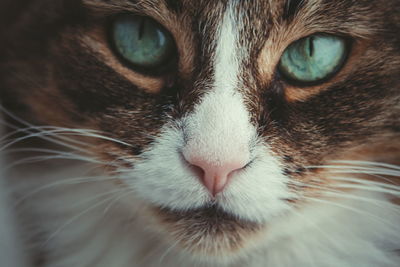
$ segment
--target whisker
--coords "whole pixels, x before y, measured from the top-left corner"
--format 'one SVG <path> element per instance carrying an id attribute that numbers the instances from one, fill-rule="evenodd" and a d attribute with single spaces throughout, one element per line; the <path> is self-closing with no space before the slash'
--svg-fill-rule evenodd
<path id="1" fill-rule="evenodd" d="M 341 173 L 354 174 L 358 174 L 377 175 L 383 175 L 387 176 L 398 177 L 400 176 L 400 172 L 396 171 L 382 170 L 375 169 L 365 170 L 354 169 L 352 170 L 334 170 L 329 172 L 334 173 Z"/>
<path id="2" fill-rule="evenodd" d="M 5 108 L 0 104 L 0 109 L 3 113 L 4 114 L 8 116 L 14 120 L 24 125 L 29 126 L 33 126 L 33 125 L 24 120 L 17 116 L 12 113 Z"/>
<path id="3" fill-rule="evenodd" d="M 75 150 L 84 152 L 86 151 L 78 147 L 52 138 L 48 138 L 48 136 L 54 136 L 54 133 L 50 131 L 45 131 L 47 132 L 43 132 L 31 133 L 28 135 L 14 139 L 5 144 L 1 147 L 0 146 L 0 151 L 4 150 L 9 147 L 13 145 L 28 139 L 37 137 L 40 138 L 44 139 L 58 145 L 62 146 Z"/>
<path id="4" fill-rule="evenodd" d="M 131 144 L 124 142 L 120 140 L 102 135 L 98 134 L 84 132 L 80 132 L 76 129 L 73 129 L 77 131 L 73 131 L 72 130 L 73 134 L 67 133 L 64 134 L 68 135 L 75 135 L 80 136 L 91 137 L 100 139 L 109 141 L 123 145 L 127 146 L 128 147 L 133 147 Z M 81 130 L 83 129 L 78 129 Z"/>
<path id="5" fill-rule="evenodd" d="M 357 185 L 348 185 L 350 184 L 343 185 L 345 184 L 339 185 L 339 184 L 335 186 L 338 188 L 349 189 L 353 189 L 360 190 L 376 192 L 389 194 L 395 196 L 400 196 L 400 192 L 398 191 L 391 190 L 377 187 L 373 188 L 365 186 Z"/>
<path id="6" fill-rule="evenodd" d="M 328 192 L 324 192 L 324 196 L 331 196 L 348 199 L 366 202 L 376 206 L 376 207 L 393 210 L 395 212 L 400 214 L 400 210 L 398 206 L 395 204 L 391 204 L 390 202 L 377 199 L 364 197 L 348 194 L 341 192 L 341 193 L 330 191 L 326 191 Z M 380 204 L 384 204 L 384 206 L 382 205 L 377 205 Z"/>
<path id="7" fill-rule="evenodd" d="M 358 178 L 347 177 L 343 177 L 333 176 L 335 177 L 330 177 L 330 179 L 334 180 L 347 182 L 360 184 L 363 185 L 376 186 L 374 187 L 385 188 L 390 189 L 396 191 L 400 191 L 400 185 L 394 185 L 372 181 L 367 180 Z M 346 185 L 352 185 L 347 183 L 346 183 Z"/>
<path id="8" fill-rule="evenodd" d="M 89 163 L 101 164 L 102 162 L 96 160 L 91 158 L 80 156 L 75 155 L 71 154 L 72 155 L 65 154 L 67 155 L 57 155 L 41 156 L 37 156 L 27 157 L 20 160 L 15 161 L 12 163 L 3 167 L 5 171 L 6 170 L 9 170 L 16 167 L 20 165 L 29 164 L 45 161 L 52 160 L 60 159 L 67 160 L 72 160 L 83 161 Z"/>
<path id="9" fill-rule="evenodd" d="M 23 133 L 36 134 L 41 133 L 46 134 L 50 136 L 54 136 L 61 140 L 64 140 L 74 144 L 88 146 L 88 144 L 84 142 L 82 142 L 78 140 L 73 139 L 62 136 L 56 135 L 62 133 L 62 131 L 69 131 L 64 128 L 48 126 L 34 126 L 36 127 L 18 128 L 14 131 L 9 133 L 1 139 L 0 140 L 1 141 L 3 141 L 7 139 L 13 137 L 11 136 L 16 135 L 19 133 Z M 35 132 L 29 131 L 31 130 L 29 129 L 38 130 Z"/>
<path id="10" fill-rule="evenodd" d="M 7 115 L 14 120 L 26 126 L 31 129 L 37 129 L 37 126 L 35 126 L 20 118 L 16 116 L 12 113 L 10 112 L 1 105 L 0 106 L 0 110 L 4 112 L 3 113 Z M 75 146 L 72 146 L 54 139 L 47 136 L 39 135 L 37 135 L 37 137 L 59 145 L 64 146 L 70 148 L 79 150 L 79 148 Z M 19 129 L 22 128 L 9 123 L 3 121 L 3 124 L 6 125 L 11 128 L 15 129 Z M 26 133 L 30 135 L 33 134 L 35 134 L 30 131 L 26 131 Z M 40 130 L 36 130 L 39 132 L 40 132 Z M 1 152 L 1 148 L 0 150 Z"/>
<path id="11" fill-rule="evenodd" d="M 400 171 L 382 168 L 372 168 L 356 166 L 352 166 L 332 165 L 318 165 L 314 166 L 306 166 L 306 168 L 311 169 L 319 169 L 321 168 L 328 169 L 332 172 L 345 173 L 349 173 L 372 174 L 376 174 L 392 176 L 400 176 Z"/>
<path id="12" fill-rule="evenodd" d="M 71 208 L 74 208 L 82 205 L 83 204 L 90 203 L 90 202 L 95 200 L 101 197 L 109 195 L 113 192 L 117 192 L 124 191 L 124 188 L 117 188 L 117 189 L 105 192 L 100 193 L 93 196 L 88 197 L 80 200 L 72 205 L 68 206 Z M 116 195 L 116 198 L 119 198 L 119 195 Z M 129 193 L 131 193 L 130 191 Z M 124 195 L 123 193 L 122 195 Z"/>
<path id="13" fill-rule="evenodd" d="M 330 162 L 341 164 L 347 164 L 352 165 L 356 164 L 358 165 L 377 166 L 391 169 L 400 170 L 400 166 L 398 166 L 391 164 L 379 162 L 366 161 L 348 160 L 335 160 Z"/>
<path id="14" fill-rule="evenodd" d="M 26 152 L 37 152 L 45 154 L 45 153 L 50 154 L 60 154 L 62 155 L 66 154 L 70 154 L 82 156 L 81 154 L 77 154 L 72 152 L 59 150 L 53 149 L 42 148 L 32 147 L 26 147 L 22 148 L 18 148 L 8 149 L 1 153 L 6 154 L 8 154 Z"/>
<path id="15" fill-rule="evenodd" d="M 363 186 L 365 186 L 364 190 L 374 191 L 374 189 L 385 190 L 390 190 L 386 192 L 390 194 L 391 189 L 396 195 L 400 189 L 400 185 L 393 185 L 385 183 L 372 181 L 359 178 L 347 177 L 343 177 L 333 176 L 328 178 L 331 180 L 346 182 L 347 183 L 337 183 L 329 184 L 329 186 L 322 187 L 318 182 L 311 183 L 311 182 L 305 183 L 307 182 L 297 181 L 294 180 L 289 182 L 290 185 L 299 186 L 311 187 L 315 188 L 322 189 L 336 188 L 345 186 L 345 187 L 349 186 L 350 187 L 355 184 Z M 358 189 L 362 189 L 361 187 Z"/>
<path id="16" fill-rule="evenodd" d="M 118 165 L 119 159 L 109 162 L 103 161 L 94 157 L 86 156 L 81 154 L 77 154 L 72 152 L 68 152 L 50 149 L 34 148 L 17 148 L 15 149 L 10 149 L 6 150 L 4 154 L 8 154 L 26 152 L 36 152 L 46 154 L 50 154 L 48 155 L 32 156 L 31 158 L 27 157 L 20 160 L 21 161 L 27 160 L 29 164 L 30 163 L 29 159 L 34 158 L 39 158 L 34 162 L 41 161 L 40 158 L 41 157 L 45 158 L 42 160 L 65 159 L 78 160 L 86 162 L 94 163 L 104 165 L 106 166 L 121 167 L 119 163 Z M 24 162 L 17 164 L 23 164 Z"/>
<path id="17" fill-rule="evenodd" d="M 90 176 L 86 176 L 84 177 L 78 177 L 66 179 L 59 181 L 53 183 L 47 184 L 29 192 L 22 197 L 16 200 L 18 201 L 13 205 L 16 207 L 29 198 L 47 189 L 51 189 L 60 186 L 67 186 L 80 184 L 97 182 L 110 181 L 118 179 L 117 177 L 108 177 Z"/>
<path id="18" fill-rule="evenodd" d="M 384 193 L 394 195 L 400 194 L 400 192 L 396 192 L 396 194 L 391 193 L 386 191 L 379 187 L 373 186 L 375 187 L 353 187 L 340 184 L 332 184 L 328 186 L 322 186 L 310 184 L 306 184 L 302 183 L 306 186 L 311 188 L 320 189 L 321 191 L 320 193 L 322 197 L 330 197 L 332 196 L 344 199 L 351 199 L 365 202 L 370 203 L 382 208 L 388 208 L 388 206 L 392 206 L 393 210 L 400 213 L 400 209 L 394 204 L 390 204 L 390 202 L 385 201 L 377 199 L 358 196 L 353 195 L 352 192 L 345 192 L 337 189 L 337 188 L 352 189 L 359 191 L 361 190 L 365 191 L 369 191 L 379 193 Z M 377 205 L 378 203 L 385 204 L 385 206 Z"/>
<path id="19" fill-rule="evenodd" d="M 303 198 L 309 200 L 309 201 L 313 201 L 319 203 L 325 204 L 333 206 L 347 210 L 363 215 L 366 215 L 370 217 L 387 225 L 389 225 L 393 227 L 397 227 L 396 226 L 389 222 L 382 220 L 383 219 L 370 213 L 365 212 L 357 209 L 350 206 L 343 205 L 339 203 L 334 202 L 322 199 L 320 199 L 312 197 L 303 196 Z"/>
<path id="20" fill-rule="evenodd" d="M 175 241 L 172 245 L 168 246 L 168 247 L 164 252 L 159 258 L 159 264 L 162 264 L 162 262 L 168 254 L 172 252 L 173 249 L 177 247 L 177 246 L 181 240 L 178 238 L 177 237 L 177 241 Z"/>
<path id="21" fill-rule="evenodd" d="M 44 128 L 50 128 L 54 130 L 51 130 L 41 131 L 41 133 L 52 134 L 71 136 L 78 136 L 91 137 L 105 140 L 124 145 L 130 147 L 132 147 L 132 145 L 114 138 L 113 138 L 99 134 L 99 132 L 94 130 L 88 129 L 84 129 L 66 128 L 50 126 L 41 126 Z M 71 139 L 75 142 L 79 142 L 75 140 Z M 89 144 L 84 143 L 80 142 L 87 145 Z"/>
<path id="22" fill-rule="evenodd" d="M 15 131 L 20 131 L 24 132 L 29 133 L 29 138 L 36 137 L 40 137 L 45 139 L 67 147 L 77 149 L 77 147 L 69 144 L 64 143 L 47 137 L 52 136 L 57 134 L 58 138 L 69 142 L 87 146 L 88 144 L 69 138 L 65 138 L 65 135 L 79 136 L 90 137 L 109 141 L 123 145 L 128 147 L 132 147 L 132 145 L 125 142 L 108 136 L 102 135 L 100 131 L 89 129 L 81 129 L 67 128 L 51 126 L 35 126 L 20 118 L 16 116 L 10 112 L 0 105 L 0 110 L 1 110 L 10 117 L 23 125 L 27 126 L 27 128 L 23 128 L 17 127 Z M 26 139 L 28 137 L 22 137 L 22 139 L 17 137 L 18 142 Z M 30 129 L 38 131 L 38 133 L 33 133 L 29 131 Z M 15 143 L 12 141 L 7 147 Z M 0 148 L 2 151 L 5 147 Z M 42 130 L 45 129 L 45 131 Z"/>
<path id="23" fill-rule="evenodd" d="M 104 210 L 103 213 L 103 215 L 107 215 L 106 214 L 114 204 L 121 200 L 123 198 L 127 196 L 128 195 L 132 195 L 134 192 L 130 190 L 128 190 L 128 191 L 124 193 L 119 196 L 117 196 L 111 201 L 110 202 Z"/>

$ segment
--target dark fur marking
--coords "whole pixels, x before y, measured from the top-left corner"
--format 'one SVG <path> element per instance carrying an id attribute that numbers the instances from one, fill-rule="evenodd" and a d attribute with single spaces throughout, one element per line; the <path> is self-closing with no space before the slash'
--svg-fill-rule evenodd
<path id="1" fill-rule="evenodd" d="M 293 161 L 293 157 L 289 156 L 290 155 L 286 155 L 283 157 L 284 161 L 285 161 L 289 163 L 292 163 Z"/>
<path id="2" fill-rule="evenodd" d="M 282 172 L 284 174 L 282 175 L 289 176 L 293 173 L 293 172 L 287 168 L 284 168 Z"/>
<path id="3" fill-rule="evenodd" d="M 305 0 L 287 0 L 287 1 L 284 7 L 284 12 L 282 16 L 284 20 L 290 21 L 293 20 L 293 19 L 299 11 L 305 4 Z"/>
<path id="4" fill-rule="evenodd" d="M 307 170 L 303 167 L 297 167 L 295 171 L 297 174 L 300 174 L 306 171 Z"/>
<path id="5" fill-rule="evenodd" d="M 274 80 L 269 87 L 265 89 L 264 100 L 267 106 L 266 113 L 264 117 L 268 117 L 280 125 L 286 124 L 288 118 L 287 115 L 287 105 L 284 94 L 285 94 L 285 90 L 283 84 L 278 80 Z"/>
<path id="6" fill-rule="evenodd" d="M 177 14 L 181 13 L 182 11 L 183 6 L 180 0 L 165 0 L 166 4 L 168 8 L 168 9 Z"/>

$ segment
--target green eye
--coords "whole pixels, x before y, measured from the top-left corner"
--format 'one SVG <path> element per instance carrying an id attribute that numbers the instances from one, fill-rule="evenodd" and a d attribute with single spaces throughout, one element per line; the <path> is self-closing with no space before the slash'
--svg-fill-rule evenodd
<path id="1" fill-rule="evenodd" d="M 342 38 L 337 36 L 324 34 L 315 34 L 299 40 L 293 43 L 286 49 L 281 58 L 279 65 L 280 72 L 289 80 L 306 84 L 322 82 L 336 73 L 342 67 L 347 55 L 347 48 L 346 41 Z"/>
<path id="2" fill-rule="evenodd" d="M 170 34 L 163 27 L 153 20 L 147 17 L 123 14 L 117 17 L 114 21 L 112 27 L 112 38 L 113 44 L 118 53 L 127 61 L 135 67 L 144 70 L 154 71 L 167 66 L 176 55 L 176 50 L 174 42 Z"/>

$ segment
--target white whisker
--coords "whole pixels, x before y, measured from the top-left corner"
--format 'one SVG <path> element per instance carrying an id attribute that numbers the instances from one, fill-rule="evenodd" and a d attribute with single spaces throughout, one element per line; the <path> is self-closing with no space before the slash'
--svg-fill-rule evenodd
<path id="1" fill-rule="evenodd" d="M 20 160 L 15 161 L 12 163 L 8 165 L 4 166 L 4 170 L 8 170 L 20 165 L 29 164 L 45 161 L 52 160 L 60 159 L 67 160 L 74 160 L 83 161 L 89 163 L 101 164 L 103 162 L 100 162 L 92 158 L 85 157 L 71 154 L 70 155 L 66 154 L 64 155 L 57 155 L 41 156 L 37 156 L 27 157 Z"/>
<path id="2" fill-rule="evenodd" d="M 18 199 L 14 206 L 18 206 L 19 205 L 26 200 L 34 195 L 43 191 L 61 186 L 68 186 L 80 184 L 89 183 L 108 181 L 116 180 L 118 178 L 114 177 L 110 177 L 86 176 L 84 177 L 79 177 L 71 178 L 60 181 L 58 181 L 53 183 L 47 184 L 29 192 L 22 197 Z"/>
<path id="3" fill-rule="evenodd" d="M 60 135 L 65 131 L 66 133 L 69 129 L 57 127 L 47 126 L 34 126 L 36 127 L 19 128 L 15 131 L 9 133 L 3 137 L 0 141 L 3 141 L 19 133 L 34 134 L 43 133 L 43 136 L 31 136 L 34 137 L 42 137 L 46 135 L 56 137 L 61 140 L 67 141 L 74 144 L 88 146 L 88 144 L 80 141 L 62 136 Z M 35 132 L 31 132 L 30 129 L 36 130 Z"/>
<path id="4" fill-rule="evenodd" d="M 375 199 L 373 198 L 369 198 L 353 195 L 353 191 L 367 191 L 378 193 L 384 193 L 396 196 L 400 196 L 400 192 L 392 192 L 376 186 L 354 186 L 346 184 L 329 184 L 329 186 L 323 186 L 308 184 L 301 182 L 302 185 L 312 188 L 318 189 L 322 190 L 320 192 L 321 197 L 334 197 L 344 199 L 349 199 L 361 201 L 365 202 L 370 203 L 379 207 L 386 208 L 389 206 L 393 206 L 393 210 L 400 213 L 395 204 L 390 204 L 388 201 Z M 343 191 L 337 189 L 355 189 L 350 192 Z M 379 206 L 378 203 L 384 204 L 386 206 Z"/>
<path id="5" fill-rule="evenodd" d="M 28 130 L 24 132 L 26 133 L 32 137 L 36 136 L 37 137 L 56 144 L 70 148 L 78 150 L 80 150 L 79 147 L 73 146 L 70 145 L 54 139 L 49 137 L 45 135 L 41 135 L 37 133 L 32 133 L 32 132 Z M 20 118 L 16 116 L 10 112 L 0 105 L 0 110 L 2 110 L 4 114 L 8 115 L 9 117 L 23 125 L 27 126 L 28 129 L 34 129 L 38 132 L 40 132 L 40 129 L 38 129 L 38 126 L 35 126 Z M 9 123 L 4 122 L 3 124 L 4 124 L 11 128 L 19 130 L 21 128 L 19 127 Z"/>
<path id="6" fill-rule="evenodd" d="M 357 165 L 376 166 L 392 169 L 396 170 L 400 170 L 400 166 L 396 166 L 396 165 L 379 162 L 366 161 L 348 160 L 335 160 L 330 162 L 341 164 Z"/>
<path id="7" fill-rule="evenodd" d="M 330 179 L 347 182 L 373 186 L 387 188 L 395 190 L 400 190 L 400 185 L 392 184 L 394 185 L 391 184 L 380 182 L 373 181 L 359 178 L 338 176 L 332 176 L 334 177 L 330 177 Z"/>
<path id="8" fill-rule="evenodd" d="M 88 129 L 81 129 L 67 128 L 52 126 L 35 126 L 16 116 L 10 112 L 5 109 L 0 105 L 0 110 L 3 110 L 5 114 L 9 116 L 13 119 L 28 127 L 23 128 L 15 127 L 17 131 L 10 133 L 1 139 L 2 140 L 15 134 L 19 132 L 24 132 L 29 135 L 17 138 L 6 144 L 1 147 L 0 151 L 18 142 L 31 138 L 36 137 L 44 139 L 59 145 L 74 149 L 79 151 L 83 151 L 80 148 L 64 142 L 60 141 L 61 140 L 66 141 L 73 144 L 85 146 L 89 146 L 89 144 L 73 139 L 64 136 L 76 136 L 89 137 L 109 141 L 129 147 L 132 147 L 132 145 L 117 139 L 100 134 L 101 132 L 96 130 Z M 48 136 L 56 137 L 60 140 L 56 140 Z M 29 130 L 34 130 L 38 132 L 33 133 Z"/>
<path id="9" fill-rule="evenodd" d="M 122 195 L 117 196 L 111 201 L 110 202 L 104 210 L 103 213 L 103 215 L 107 215 L 105 214 L 110 210 L 113 205 L 114 205 L 123 198 L 127 196 L 132 194 L 134 192 L 130 190 L 127 191 L 127 192 L 120 194 Z"/>
<path id="10" fill-rule="evenodd" d="M 325 204 L 333 206 L 347 210 L 357 213 L 361 215 L 365 215 L 376 220 L 377 221 L 384 223 L 382 224 L 390 225 L 394 227 L 397 227 L 394 225 L 391 224 L 393 223 L 382 220 L 382 218 L 376 216 L 370 213 L 365 212 L 357 209 L 350 206 L 345 205 L 335 202 L 330 201 L 323 199 L 316 198 L 312 197 L 303 196 L 303 198 L 309 200 L 309 201 L 313 201 L 318 203 Z"/>
<path id="11" fill-rule="evenodd" d="M 336 165 L 318 165 L 314 166 L 308 166 L 305 168 L 312 169 L 329 169 L 330 172 L 341 173 L 348 173 L 357 174 L 355 173 L 364 174 L 368 174 L 372 175 L 374 174 L 392 176 L 400 176 L 400 171 L 390 169 L 382 168 L 373 168 L 367 167 Z"/>
<path id="12" fill-rule="evenodd" d="M 169 246 L 168 247 L 164 252 L 159 258 L 159 262 L 161 265 L 163 261 L 168 254 L 172 252 L 174 248 L 176 248 L 179 243 L 182 241 L 178 238 L 174 243 Z"/>
<path id="13" fill-rule="evenodd" d="M 13 140 L 6 143 L 1 147 L 0 146 L 0 151 L 4 150 L 9 147 L 13 145 L 28 139 L 38 137 L 36 138 L 41 138 L 51 142 L 58 145 L 71 149 L 84 152 L 86 151 L 76 146 L 59 141 L 52 138 L 47 137 L 50 136 L 54 136 L 54 131 L 47 131 L 45 132 L 41 132 L 31 133 L 28 135 L 14 139 Z"/>

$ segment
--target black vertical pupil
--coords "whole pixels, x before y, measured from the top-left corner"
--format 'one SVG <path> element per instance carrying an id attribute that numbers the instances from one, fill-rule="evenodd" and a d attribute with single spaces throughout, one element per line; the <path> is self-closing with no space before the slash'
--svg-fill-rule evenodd
<path id="1" fill-rule="evenodd" d="M 314 53 L 314 38 L 315 37 L 311 36 L 308 38 L 309 42 L 309 51 L 310 57 L 312 57 Z"/>
<path id="2" fill-rule="evenodd" d="M 145 28 L 145 24 L 146 22 L 145 18 L 141 18 L 140 20 L 139 31 L 139 40 L 141 40 L 143 36 Z"/>

